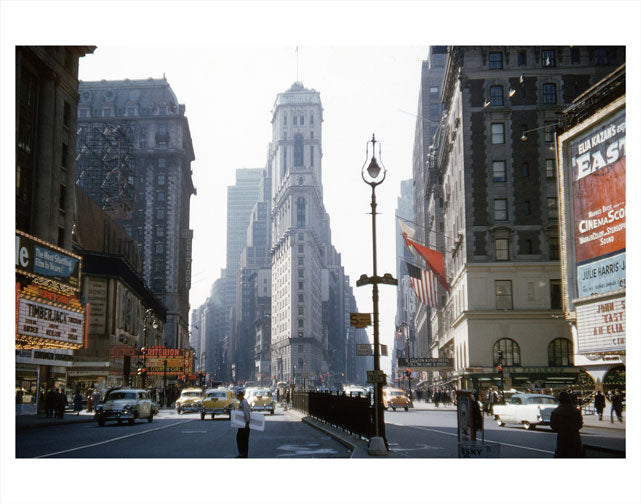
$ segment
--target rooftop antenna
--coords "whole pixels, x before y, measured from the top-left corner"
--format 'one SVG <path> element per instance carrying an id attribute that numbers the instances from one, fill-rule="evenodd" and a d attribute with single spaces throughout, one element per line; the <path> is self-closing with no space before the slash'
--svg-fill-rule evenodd
<path id="1" fill-rule="evenodd" d="M 296 82 L 300 81 L 299 80 L 299 48 L 297 44 L 296 49 L 296 53 L 297 67 L 297 71 Z"/>

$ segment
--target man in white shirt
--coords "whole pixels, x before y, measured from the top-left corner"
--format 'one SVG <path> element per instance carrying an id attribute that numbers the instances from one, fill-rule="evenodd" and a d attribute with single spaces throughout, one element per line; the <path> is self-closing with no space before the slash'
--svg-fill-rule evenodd
<path id="1" fill-rule="evenodd" d="M 244 396 L 244 391 L 241 390 L 236 394 L 239 401 L 239 410 L 243 411 L 245 422 L 245 427 L 237 429 L 236 441 L 239 455 L 235 458 L 248 458 L 248 447 L 250 428 L 249 429 L 251 411 L 248 403 Z"/>

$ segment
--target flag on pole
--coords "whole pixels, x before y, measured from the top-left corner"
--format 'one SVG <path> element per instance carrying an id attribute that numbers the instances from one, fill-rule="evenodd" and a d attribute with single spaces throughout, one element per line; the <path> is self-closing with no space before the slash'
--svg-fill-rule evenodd
<path id="1" fill-rule="evenodd" d="M 449 292 L 450 289 L 446 279 L 444 263 L 444 256 L 442 253 L 424 246 L 404 236 L 405 243 L 412 252 L 413 248 L 426 262 L 428 268 L 433 273 L 440 284 Z"/>
<path id="2" fill-rule="evenodd" d="M 402 235 L 406 238 L 413 239 L 415 234 L 415 230 L 410 226 L 401 220 L 399 218 L 399 226 L 401 230 Z"/>
<path id="3" fill-rule="evenodd" d="M 420 301 L 427 306 L 438 308 L 437 297 L 437 278 L 431 271 L 422 269 L 407 262 L 408 273 L 410 277 L 410 284 Z"/>

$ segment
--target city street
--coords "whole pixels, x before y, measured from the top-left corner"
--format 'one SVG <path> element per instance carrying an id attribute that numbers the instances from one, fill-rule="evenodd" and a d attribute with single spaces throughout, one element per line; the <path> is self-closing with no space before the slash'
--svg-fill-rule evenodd
<path id="1" fill-rule="evenodd" d="M 133 425 L 109 422 L 102 428 L 95 422 L 73 423 L 18 430 L 16 437 L 16 458 L 153 458 L 234 458 L 237 454 L 235 437 L 236 429 L 231 427 L 228 418 L 222 416 L 202 421 L 197 413 L 178 415 L 174 410 L 162 410 L 152 423 L 140 420 Z M 272 416 L 266 414 L 265 431 L 251 431 L 249 446 L 249 458 L 350 458 L 350 451 L 334 439 L 303 423 L 297 418 L 286 414 L 280 409 Z"/>
<path id="2" fill-rule="evenodd" d="M 398 456 L 421 458 L 457 458 L 457 448 L 456 412 L 454 408 L 438 410 L 416 409 L 408 411 L 386 412 L 385 416 L 387 436 L 391 452 Z M 554 454 L 556 435 L 549 427 L 543 426 L 533 431 L 529 431 L 517 425 L 510 425 L 500 428 L 492 418 L 485 416 L 484 420 L 486 441 L 500 444 L 500 458 L 551 458 Z M 583 443 L 609 449 L 625 450 L 625 430 L 586 426 L 581 431 Z"/>

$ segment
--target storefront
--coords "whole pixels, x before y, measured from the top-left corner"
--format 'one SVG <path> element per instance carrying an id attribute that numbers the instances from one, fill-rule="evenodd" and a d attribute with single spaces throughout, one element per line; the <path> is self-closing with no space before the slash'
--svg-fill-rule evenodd
<path id="1" fill-rule="evenodd" d="M 48 389 L 68 390 L 67 371 L 73 361 L 73 351 L 86 345 L 86 310 L 79 298 L 81 257 L 20 231 L 16 231 L 16 284 L 15 293 L 16 313 L 16 358 L 15 379 L 17 413 L 34 414 L 43 409 L 41 400 Z"/>

